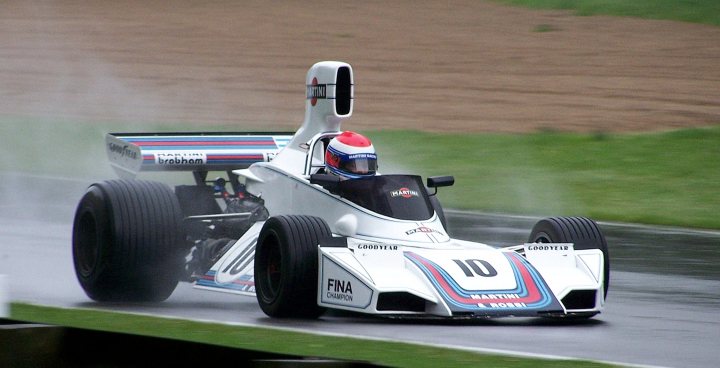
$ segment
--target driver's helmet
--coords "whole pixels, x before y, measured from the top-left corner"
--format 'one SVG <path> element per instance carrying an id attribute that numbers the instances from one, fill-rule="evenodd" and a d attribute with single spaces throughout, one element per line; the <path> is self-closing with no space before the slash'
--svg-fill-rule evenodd
<path id="1" fill-rule="evenodd" d="M 350 131 L 345 131 L 331 140 L 328 145 L 325 156 L 325 165 L 327 172 L 346 178 L 356 178 L 367 177 L 375 175 L 377 168 L 377 156 L 374 148 L 370 140 L 366 137 L 358 133 Z"/>

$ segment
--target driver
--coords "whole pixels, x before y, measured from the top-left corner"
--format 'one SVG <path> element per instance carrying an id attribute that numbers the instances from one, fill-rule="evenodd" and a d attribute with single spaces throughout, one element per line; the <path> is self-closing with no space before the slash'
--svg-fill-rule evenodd
<path id="1" fill-rule="evenodd" d="M 352 179 L 375 176 L 377 168 L 377 156 L 374 148 L 370 140 L 366 137 L 358 133 L 351 131 L 344 131 L 329 142 L 325 155 L 325 163 L 326 171 L 339 176 L 344 179 Z"/>

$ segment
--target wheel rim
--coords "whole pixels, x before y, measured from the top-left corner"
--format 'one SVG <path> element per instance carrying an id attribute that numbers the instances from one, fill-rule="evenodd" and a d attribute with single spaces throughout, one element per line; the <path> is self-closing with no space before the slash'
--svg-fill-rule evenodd
<path id="1" fill-rule="evenodd" d="M 262 261 L 264 266 L 263 273 L 264 281 L 261 286 L 261 290 L 265 299 L 270 302 L 278 297 L 281 286 L 282 266 L 282 260 L 279 243 L 276 236 L 268 236 L 263 246 L 265 253 Z"/>
<path id="2" fill-rule="evenodd" d="M 75 249 L 78 259 L 78 263 L 80 274 L 84 277 L 88 277 L 95 271 L 98 260 L 99 250 L 100 243 L 98 239 L 98 233 L 97 224 L 93 215 L 89 212 L 86 212 L 81 216 L 80 221 L 79 228 L 83 230 L 79 231 L 77 243 Z"/>
<path id="3" fill-rule="evenodd" d="M 533 242 L 538 243 L 551 243 L 553 242 L 550 236 L 544 232 L 539 232 L 541 233 L 536 234 L 533 240 Z"/>

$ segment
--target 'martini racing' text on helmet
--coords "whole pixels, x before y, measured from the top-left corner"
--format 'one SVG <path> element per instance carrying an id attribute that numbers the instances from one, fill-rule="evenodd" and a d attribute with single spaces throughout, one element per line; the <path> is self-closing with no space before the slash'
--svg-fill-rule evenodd
<path id="1" fill-rule="evenodd" d="M 327 172 L 347 178 L 358 178 L 371 176 L 375 175 L 377 168 L 377 156 L 374 148 L 370 140 L 366 137 L 358 133 L 350 131 L 346 131 L 332 139 L 328 145 L 325 156 L 325 164 Z"/>

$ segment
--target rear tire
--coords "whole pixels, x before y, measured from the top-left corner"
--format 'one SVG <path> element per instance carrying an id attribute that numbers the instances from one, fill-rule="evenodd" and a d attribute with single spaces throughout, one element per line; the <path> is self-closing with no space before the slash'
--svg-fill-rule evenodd
<path id="1" fill-rule="evenodd" d="M 553 217 L 544 219 L 536 223 L 531 232 L 529 239 L 529 243 L 574 243 L 574 249 L 578 250 L 593 249 L 598 249 L 602 251 L 604 259 L 604 282 L 603 286 L 604 290 L 604 297 L 606 297 L 609 285 L 610 277 L 610 261 L 608 247 L 605 238 L 596 222 L 591 219 L 583 217 Z"/>
<path id="2" fill-rule="evenodd" d="M 269 218 L 261 230 L 257 244 L 254 262 L 254 276 L 257 300 L 264 313 L 271 317 L 318 318 L 325 310 L 317 304 L 318 286 L 318 245 L 322 239 L 332 236 L 329 227 L 321 218 L 309 216 L 279 216 Z"/>
<path id="3" fill-rule="evenodd" d="M 97 301 L 117 301 L 150 302 L 162 301 L 168 298 L 177 286 L 184 269 L 185 239 L 182 229 L 182 213 L 176 197 L 171 189 L 162 183 L 136 180 L 110 180 L 91 185 L 79 203 L 75 214 L 73 232 L 73 257 L 76 275 L 81 286 L 90 298 Z"/>

